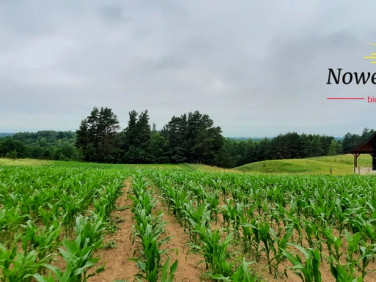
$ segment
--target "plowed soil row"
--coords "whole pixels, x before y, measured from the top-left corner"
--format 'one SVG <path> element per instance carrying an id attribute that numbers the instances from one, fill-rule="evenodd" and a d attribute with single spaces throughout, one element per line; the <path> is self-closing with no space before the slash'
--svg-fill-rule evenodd
<path id="1" fill-rule="evenodd" d="M 167 236 L 171 236 L 170 241 L 165 244 L 164 248 L 172 250 L 169 253 L 170 261 L 172 264 L 177 258 L 178 262 L 178 267 L 175 276 L 175 281 L 194 282 L 201 281 L 201 277 L 205 270 L 205 264 L 200 264 L 198 263 L 204 259 L 201 255 L 195 253 L 189 252 L 189 247 L 186 242 L 189 242 L 189 235 L 184 232 L 184 228 L 180 225 L 160 198 L 157 204 L 157 210 L 162 210 L 164 214 L 162 219 L 166 222 L 165 229 Z"/>
<path id="2" fill-rule="evenodd" d="M 134 275 L 138 273 L 139 270 L 134 261 L 129 261 L 129 258 L 133 257 L 133 254 L 136 249 L 136 245 L 132 245 L 131 238 L 131 228 L 134 223 L 132 212 L 131 210 L 132 202 L 128 197 L 131 187 L 131 182 L 126 180 L 125 185 L 122 189 L 123 194 L 117 199 L 116 204 L 117 207 L 126 207 L 126 209 L 122 211 L 117 210 L 113 212 L 111 216 L 114 217 L 118 216 L 124 219 L 124 221 L 117 224 L 118 230 L 113 234 L 106 236 L 104 242 L 108 242 L 112 240 L 116 243 L 115 247 L 107 250 L 103 249 L 99 250 L 95 255 L 97 257 L 101 257 L 97 265 L 105 265 L 105 270 L 102 272 L 90 278 L 89 281 L 95 282 L 112 281 L 118 279 L 133 281 Z"/>
<path id="3" fill-rule="evenodd" d="M 133 215 L 131 211 L 132 201 L 128 198 L 131 187 L 131 182 L 127 181 L 122 189 L 123 194 L 116 200 L 116 207 L 127 207 L 122 211 L 114 211 L 111 216 L 114 217 L 122 217 L 124 221 L 117 224 L 118 230 L 113 234 L 106 236 L 104 242 L 114 241 L 117 245 L 113 248 L 107 250 L 101 249 L 94 255 L 101 258 L 97 265 L 105 265 L 105 270 L 88 279 L 92 282 L 112 281 L 119 279 L 130 281 L 134 281 L 134 275 L 140 272 L 135 262 L 129 261 L 137 247 L 136 244 L 132 245 L 131 228 L 135 223 L 133 219 Z M 165 236 L 171 237 L 170 241 L 162 246 L 165 249 L 170 249 L 169 254 L 171 265 L 177 258 L 178 262 L 178 267 L 175 276 L 175 281 L 193 282 L 197 281 L 201 281 L 200 277 L 205 270 L 204 265 L 199 263 L 204 258 L 200 255 L 188 252 L 189 248 L 186 244 L 189 240 L 189 235 L 185 233 L 183 228 L 170 213 L 160 199 L 155 210 L 164 212 L 163 221 L 167 223 L 164 227 L 166 232 Z"/>

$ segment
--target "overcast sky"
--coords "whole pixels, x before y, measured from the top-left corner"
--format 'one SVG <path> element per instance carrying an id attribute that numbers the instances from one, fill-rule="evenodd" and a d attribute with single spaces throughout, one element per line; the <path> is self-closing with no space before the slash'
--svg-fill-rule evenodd
<path id="1" fill-rule="evenodd" d="M 109 1 L 50 1 L 19 1 L 7 0 L 0 3 L 0 132 L 12 132 L 46 130 L 75 130 L 94 107 L 110 107 L 119 119 L 122 129 L 127 126 L 129 110 L 149 110 L 150 120 L 160 129 L 174 116 L 196 110 L 209 115 L 222 130 L 224 136 L 273 136 L 289 132 L 324 134 L 342 137 L 346 132 L 359 133 L 366 127 L 376 129 L 376 103 L 371 104 L 366 101 L 332 101 L 326 97 L 361 97 L 376 96 L 376 85 L 327 85 L 328 68 L 342 68 L 344 72 L 376 72 L 376 66 L 363 58 L 376 50 L 370 43 L 376 43 L 376 1 L 307 1 L 167 1 Z"/>

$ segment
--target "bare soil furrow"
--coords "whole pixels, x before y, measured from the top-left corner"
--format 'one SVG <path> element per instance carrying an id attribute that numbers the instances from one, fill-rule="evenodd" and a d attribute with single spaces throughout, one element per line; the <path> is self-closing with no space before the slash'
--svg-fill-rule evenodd
<path id="1" fill-rule="evenodd" d="M 104 249 L 99 250 L 96 254 L 96 257 L 100 257 L 100 260 L 97 265 L 105 265 L 105 270 L 102 272 L 90 278 L 89 281 L 94 282 L 112 281 L 118 279 L 133 281 L 133 276 L 140 271 L 134 261 L 129 261 L 129 258 L 133 257 L 133 254 L 136 249 L 136 245 L 132 245 L 131 238 L 131 228 L 134 223 L 133 220 L 133 215 L 131 211 L 132 202 L 128 197 L 131 186 L 131 181 L 126 181 L 125 185 L 122 189 L 123 194 L 117 199 L 116 204 L 117 207 L 126 207 L 126 209 L 121 211 L 119 210 L 114 211 L 111 216 L 125 219 L 116 225 L 118 229 L 114 234 L 107 235 L 104 242 L 114 241 L 116 244 L 114 248 L 108 250 Z"/>

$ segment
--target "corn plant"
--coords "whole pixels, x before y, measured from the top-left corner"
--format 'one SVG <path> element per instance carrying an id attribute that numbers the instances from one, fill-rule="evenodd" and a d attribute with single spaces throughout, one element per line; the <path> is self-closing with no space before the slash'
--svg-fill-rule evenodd
<path id="1" fill-rule="evenodd" d="M 330 265 L 330 270 L 337 282 L 358 281 L 363 281 L 362 277 L 357 277 L 355 274 L 355 267 L 354 263 L 346 263 L 346 265 L 342 265 L 336 261 L 334 261 L 332 257 L 328 258 Z"/>
<path id="2" fill-rule="evenodd" d="M 0 280 L 5 282 L 28 281 L 32 280 L 31 274 L 35 273 L 43 266 L 43 261 L 37 262 L 37 253 L 34 249 L 28 252 L 17 252 L 17 246 L 14 244 L 11 248 L 7 248 L 2 244 L 0 242 Z"/>
<path id="3" fill-rule="evenodd" d="M 264 250 L 267 258 L 268 267 L 270 275 L 272 273 L 272 269 L 270 256 L 270 252 L 273 251 L 275 252 L 274 244 L 274 240 L 271 235 L 270 231 L 271 229 L 268 223 L 262 221 L 258 221 L 256 224 L 252 225 L 255 234 L 258 234 L 259 239 L 263 242 L 264 246 Z"/>
<path id="4" fill-rule="evenodd" d="M 53 224 L 48 228 L 44 227 L 39 229 L 31 220 L 28 220 L 25 225 L 22 226 L 25 230 L 21 239 L 21 245 L 24 252 L 29 252 L 32 250 L 37 250 L 37 261 L 46 261 L 47 258 L 50 257 L 51 253 L 55 251 L 60 242 L 59 238 L 61 227 L 61 223 L 59 223 L 55 220 Z"/>
<path id="5" fill-rule="evenodd" d="M 53 272 L 58 281 L 85 281 L 90 277 L 103 269 L 99 268 L 95 272 L 89 275 L 87 274 L 88 270 L 96 264 L 99 259 L 93 257 L 94 252 L 99 248 L 103 239 L 104 224 L 103 219 L 97 216 L 93 216 L 91 220 L 80 215 L 76 219 L 75 231 L 76 237 L 74 240 L 70 240 L 66 239 L 63 244 L 63 248 L 59 248 L 60 253 L 65 262 L 66 266 L 64 270 L 62 270 L 57 267 L 50 265 L 44 265 Z M 39 274 L 33 277 L 42 281 L 43 279 Z M 45 279 L 51 279 L 50 277 Z"/>
<path id="6" fill-rule="evenodd" d="M 252 229 L 252 225 L 248 223 L 248 218 L 245 216 L 244 216 L 240 218 L 240 225 L 242 229 L 242 237 L 243 253 L 248 253 L 251 251 L 252 245 L 252 237 L 253 233 Z"/>
<path id="7" fill-rule="evenodd" d="M 303 262 L 301 258 L 298 254 L 294 255 L 286 250 L 287 249 L 283 250 L 283 253 L 293 265 L 292 269 L 293 269 L 302 280 L 306 282 L 320 282 L 322 281 L 321 277 L 321 273 L 319 269 L 321 260 L 320 255 L 317 249 L 313 249 L 309 248 L 307 249 L 297 244 L 293 243 L 289 243 L 288 245 L 293 246 L 303 253 L 305 258 L 305 262 Z"/>
<path id="8" fill-rule="evenodd" d="M 253 282 L 258 281 L 257 277 L 252 274 L 249 268 L 250 263 L 246 262 L 243 258 L 243 260 L 241 264 L 231 276 L 227 277 L 224 277 L 226 276 L 220 274 L 214 275 L 211 276 L 212 279 L 226 281 L 236 281 L 249 282 Z"/>
<path id="9" fill-rule="evenodd" d="M 233 271 L 233 263 L 229 262 L 230 254 L 227 250 L 232 238 L 231 234 L 227 236 L 223 241 L 221 238 L 221 233 L 217 230 L 213 231 L 209 229 L 203 228 L 202 227 L 198 229 L 192 231 L 198 234 L 201 240 L 201 244 L 195 244 L 191 243 L 190 249 L 199 252 L 203 254 L 207 270 L 210 266 L 211 275 L 223 275 L 226 277 L 231 275 Z"/>
<path id="10" fill-rule="evenodd" d="M 139 254 L 139 257 L 132 259 L 136 262 L 142 273 L 137 275 L 137 277 L 143 278 L 149 281 L 157 281 L 159 272 L 161 267 L 161 262 L 162 256 L 168 251 L 160 249 L 162 244 L 169 240 L 169 237 L 163 240 L 159 240 L 160 236 L 164 233 L 164 228 L 160 221 L 160 216 L 157 221 L 151 224 L 149 223 L 147 219 L 139 222 L 135 227 L 133 235 L 133 244 L 136 238 L 140 239 L 140 243 L 143 248 L 139 250 L 134 254 Z M 147 216 L 144 210 L 141 212 L 144 214 L 139 217 L 146 219 Z"/>
<path id="11" fill-rule="evenodd" d="M 178 260 L 176 260 L 170 267 L 170 261 L 169 257 L 163 266 L 163 267 L 161 271 L 161 281 L 168 282 L 173 282 L 174 276 L 177 269 L 178 264 Z"/>
<path id="12" fill-rule="evenodd" d="M 275 270 L 275 278 L 277 278 L 279 273 L 278 270 L 280 263 L 286 259 L 285 255 L 284 255 L 283 251 L 287 248 L 290 237 L 291 238 L 293 230 L 291 226 L 287 226 L 284 235 L 280 233 L 277 234 L 273 229 L 270 229 L 270 233 L 273 238 L 273 239 L 277 246 L 274 250 L 274 256 L 272 260 L 270 261 L 274 261 L 274 265 L 273 266 Z"/>
<path id="13" fill-rule="evenodd" d="M 338 264 L 342 255 L 341 249 L 342 245 L 342 242 L 341 237 L 337 237 L 333 235 L 333 229 L 329 227 L 325 227 L 322 232 L 325 239 L 325 242 L 327 245 L 329 253 L 335 258 Z"/>
<path id="14" fill-rule="evenodd" d="M 367 267 L 370 261 L 374 259 L 376 252 L 376 244 L 367 244 L 364 242 L 363 241 L 360 247 L 359 246 L 360 254 L 359 263 L 359 267 L 358 267 L 362 274 L 362 279 L 364 279 L 364 278 L 368 272 L 367 271 Z"/>
<path id="15" fill-rule="evenodd" d="M 210 211 L 208 210 L 206 205 L 202 205 L 198 207 L 195 209 L 191 203 L 188 203 L 190 204 L 185 206 L 186 219 L 189 223 L 189 231 L 190 239 L 194 241 L 194 242 L 198 242 L 199 239 L 200 241 L 200 237 L 198 233 L 193 231 L 198 229 L 199 227 L 203 228 L 207 228 L 209 227 L 210 217 Z"/>

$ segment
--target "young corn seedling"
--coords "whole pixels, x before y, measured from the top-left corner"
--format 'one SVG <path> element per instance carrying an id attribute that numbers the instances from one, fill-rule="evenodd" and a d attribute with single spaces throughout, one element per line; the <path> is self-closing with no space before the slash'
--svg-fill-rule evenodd
<path id="1" fill-rule="evenodd" d="M 297 242 L 301 245 L 303 240 L 303 235 L 301 226 L 300 221 L 300 219 L 291 214 L 289 214 L 289 225 L 292 225 L 295 230 L 296 230 L 298 234 L 298 238 Z M 293 238 L 292 236 L 292 240 L 294 240 Z"/>
<path id="2" fill-rule="evenodd" d="M 341 257 L 343 253 L 341 251 L 342 244 L 341 237 L 337 237 L 333 235 L 333 229 L 329 227 L 327 227 L 322 231 L 328 248 L 329 253 L 336 259 L 337 263 L 341 262 L 340 261 L 340 257 Z"/>
<path id="3" fill-rule="evenodd" d="M 320 282 L 322 281 L 321 277 L 321 273 L 319 269 L 321 260 L 320 255 L 317 249 L 313 249 L 309 248 L 307 249 L 297 244 L 293 243 L 289 243 L 288 245 L 293 246 L 303 253 L 305 257 L 305 262 L 303 263 L 301 258 L 298 254 L 294 255 L 286 250 L 287 249 L 283 250 L 283 253 L 289 260 L 293 265 L 292 269 L 296 272 L 299 277 L 301 277 L 302 281 L 309 282 Z"/>
<path id="4" fill-rule="evenodd" d="M 334 261 L 333 257 L 328 257 L 328 258 L 330 265 L 330 270 L 337 282 L 343 282 L 352 281 L 359 282 L 364 280 L 360 277 L 357 277 L 354 272 L 354 267 L 355 267 L 354 263 L 347 263 L 344 266 L 335 261 Z"/>
<path id="5" fill-rule="evenodd" d="M 201 205 L 196 208 L 196 209 L 191 205 L 187 205 L 185 211 L 186 215 L 186 219 L 189 223 L 190 225 L 189 232 L 191 241 L 192 240 L 197 243 L 200 237 L 192 230 L 198 229 L 199 226 L 203 228 L 207 228 L 209 227 L 210 217 L 210 211 L 207 210 L 207 206 L 205 205 Z"/>
<path id="6" fill-rule="evenodd" d="M 376 244 L 368 244 L 368 245 L 364 242 L 362 242 L 360 247 L 359 248 L 360 252 L 359 265 L 359 270 L 361 271 L 362 275 L 362 279 L 364 279 L 364 278 L 368 272 L 367 271 L 367 267 L 370 261 L 373 260 L 376 253 Z"/>
<path id="7" fill-rule="evenodd" d="M 247 216 L 242 216 L 240 219 L 240 225 L 242 229 L 242 235 L 243 253 L 245 254 L 250 252 L 252 247 L 252 234 L 253 236 L 252 228 L 251 224 L 248 223 L 249 221 Z"/>
<path id="8" fill-rule="evenodd" d="M 217 218 L 219 201 L 219 197 L 217 193 L 208 193 L 206 199 L 206 203 L 208 204 L 210 212 L 211 218 L 215 220 L 217 224 Z"/>
<path id="9" fill-rule="evenodd" d="M 271 264 L 270 253 L 271 251 L 275 251 L 274 245 L 274 241 L 270 234 L 271 229 L 268 223 L 267 222 L 259 221 L 257 225 L 258 226 L 253 227 L 258 230 L 258 235 L 260 239 L 263 243 L 264 244 L 264 248 L 267 258 L 269 273 L 272 274 L 272 268 Z"/>
<path id="10" fill-rule="evenodd" d="M 287 248 L 290 237 L 291 238 L 293 230 L 291 226 L 287 226 L 284 235 L 278 234 L 272 229 L 270 229 L 270 233 L 272 236 L 274 240 L 278 247 L 274 249 L 274 256 L 272 260 L 273 261 L 275 262 L 274 266 L 273 266 L 275 270 L 275 278 L 277 278 L 279 273 L 278 270 L 279 266 L 282 261 L 286 259 L 285 255 L 284 255 L 283 251 Z"/>
<path id="11" fill-rule="evenodd" d="M 32 250 L 37 250 L 37 261 L 42 261 L 46 262 L 51 259 L 51 253 L 55 251 L 59 243 L 59 237 L 61 229 L 61 223 L 59 223 L 55 220 L 53 224 L 48 228 L 44 227 L 40 229 L 31 221 L 29 219 L 23 227 L 25 229 L 24 234 L 21 238 L 21 242 L 22 248 L 25 252 L 29 252 Z"/>
<path id="12" fill-rule="evenodd" d="M 261 256 L 261 252 L 259 249 L 261 238 L 259 233 L 258 222 L 256 218 L 253 218 L 250 223 L 250 224 L 252 228 L 253 238 L 252 242 L 253 248 L 253 253 L 257 262 L 258 262 Z"/>
<path id="13" fill-rule="evenodd" d="M 359 243 L 362 238 L 360 233 L 356 233 L 352 235 L 346 230 L 345 231 L 346 239 L 348 244 L 346 256 L 346 259 L 347 263 L 355 265 L 357 260 L 354 257 L 354 255 L 357 251 L 359 247 Z"/>
<path id="14" fill-rule="evenodd" d="M 43 261 L 37 262 L 37 251 L 33 250 L 29 252 L 17 252 L 17 247 L 15 244 L 10 248 L 7 249 L 4 245 L 0 243 L 0 280 L 6 282 L 27 281 L 32 281 L 31 275 L 36 273 L 43 266 Z"/>
<path id="15" fill-rule="evenodd" d="M 253 282 L 258 281 L 257 277 L 254 276 L 251 272 L 249 268 L 250 263 L 246 262 L 243 257 L 243 260 L 241 264 L 231 276 L 228 277 L 224 277 L 226 276 L 220 274 L 211 276 L 212 279 L 226 281 L 236 281 L 241 282 L 239 281 L 246 282 Z"/>
<path id="16" fill-rule="evenodd" d="M 161 281 L 168 282 L 173 282 L 174 276 L 177 269 L 178 264 L 178 260 L 174 260 L 176 261 L 170 266 L 169 264 L 170 262 L 169 258 L 168 258 L 163 267 L 161 273 Z"/>
<path id="17" fill-rule="evenodd" d="M 237 214 L 235 205 L 234 205 L 233 201 L 232 201 L 228 199 L 226 202 L 226 204 L 222 206 L 221 211 L 223 218 L 223 227 L 229 229 L 229 228 L 231 225 L 232 224 L 236 225 L 237 218 L 238 214 Z"/>
<path id="18" fill-rule="evenodd" d="M 218 275 L 231 276 L 233 264 L 227 261 L 231 254 L 227 250 L 228 246 L 232 239 L 232 235 L 228 235 L 223 241 L 221 238 L 221 233 L 217 230 L 213 231 L 209 229 L 204 228 L 200 228 L 193 231 L 193 232 L 198 233 L 201 240 L 201 244 L 191 244 L 191 249 L 202 253 L 204 256 L 207 269 L 210 267 L 211 271 L 211 275 Z"/>
<path id="19" fill-rule="evenodd" d="M 135 239 L 135 238 L 139 238 L 142 249 L 138 251 L 139 257 L 132 259 L 132 260 L 136 261 L 138 266 L 142 272 L 136 276 L 142 278 L 148 281 L 157 281 L 160 268 L 161 268 L 161 259 L 162 255 L 166 253 L 166 250 L 161 250 L 160 247 L 162 244 L 169 240 L 169 237 L 164 240 L 159 240 L 160 235 L 164 232 L 163 226 L 160 222 L 152 224 L 145 222 L 141 222 L 136 225 L 134 235 L 133 244 Z"/>
<path id="20" fill-rule="evenodd" d="M 58 281 L 73 281 L 71 282 L 85 281 L 90 277 L 103 270 L 103 268 L 98 268 L 94 273 L 87 275 L 88 270 L 96 264 L 99 259 L 97 258 L 93 258 L 93 254 L 100 246 L 103 239 L 104 224 L 102 219 L 95 215 L 93 216 L 92 221 L 80 215 L 76 219 L 76 224 L 75 228 L 76 238 L 73 240 L 66 239 L 63 244 L 63 248 L 58 248 L 66 264 L 64 271 L 52 265 L 44 265 L 53 272 Z M 43 279 L 39 276 L 33 276 L 37 279 Z"/>

